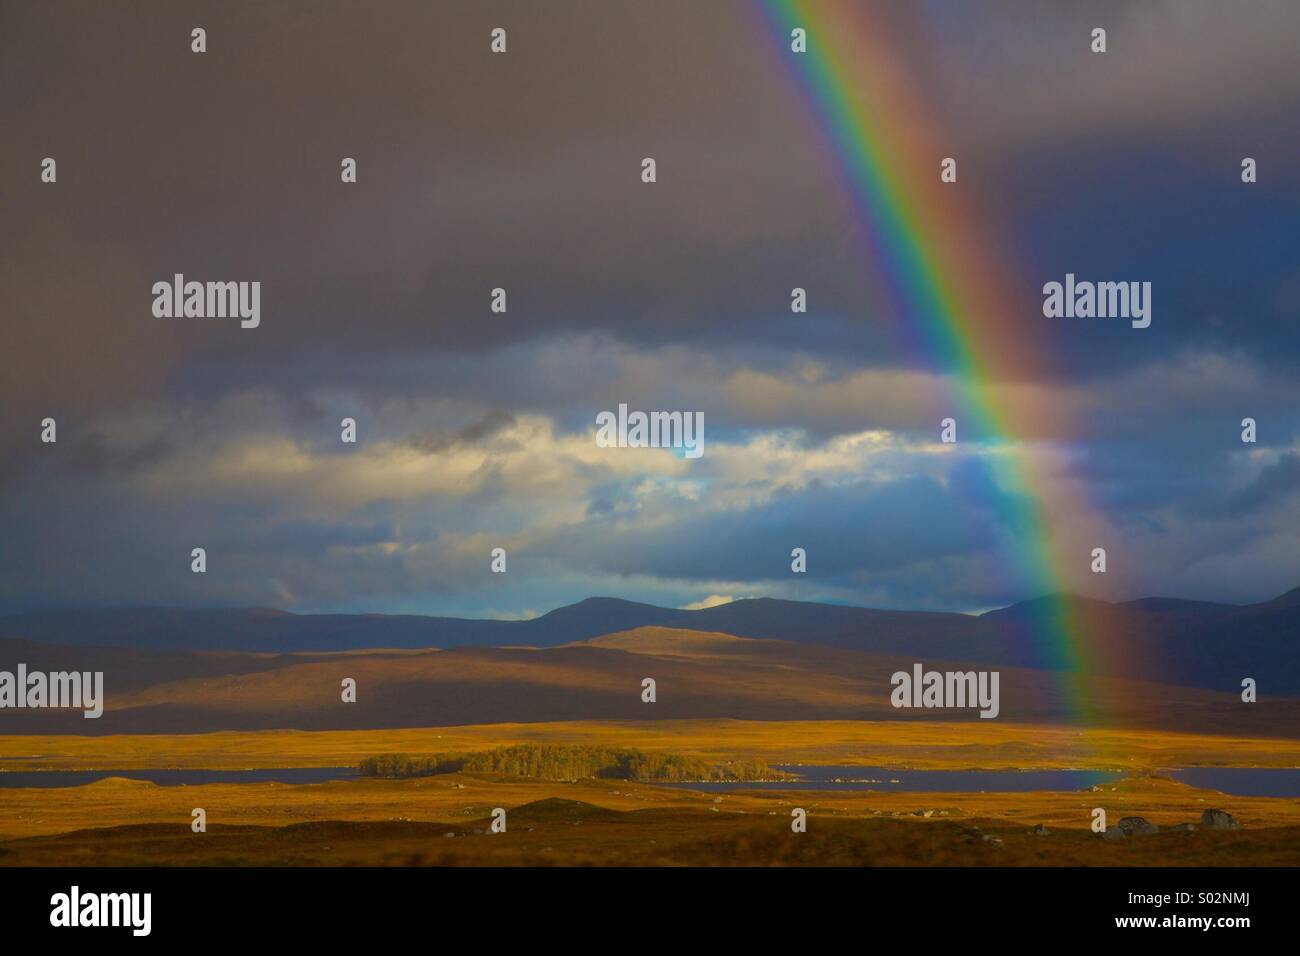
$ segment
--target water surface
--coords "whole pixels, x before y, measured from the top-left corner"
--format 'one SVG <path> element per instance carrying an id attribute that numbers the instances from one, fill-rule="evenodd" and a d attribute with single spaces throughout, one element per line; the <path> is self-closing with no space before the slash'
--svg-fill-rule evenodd
<path id="1" fill-rule="evenodd" d="M 776 769 L 799 775 L 799 779 L 756 782 L 674 784 L 683 788 L 711 792 L 722 792 L 740 789 L 896 791 L 901 792 L 983 792 L 1014 793 L 1038 791 L 1085 791 L 1094 786 L 1109 787 L 1126 775 L 1120 772 L 1081 770 L 893 770 L 879 767 L 839 766 L 780 765 Z M 1259 768 L 1190 768 L 1157 771 L 1188 785 L 1238 796 L 1300 797 L 1300 768 L 1263 769 Z"/>
<path id="2" fill-rule="evenodd" d="M 896 791 L 901 792 L 971 792 L 1014 793 L 1038 791 L 1085 791 L 1094 786 L 1108 787 L 1124 777 L 1124 773 L 1083 770 L 895 770 L 881 767 L 784 765 L 774 768 L 799 775 L 799 779 L 736 783 L 690 783 L 670 785 L 705 792 L 725 792 L 739 789 Z M 277 782 L 289 784 L 311 784 L 358 778 L 356 767 L 317 767 L 226 770 L 199 769 L 0 771 L 0 788 L 56 788 L 80 786 L 110 777 L 147 781 L 163 786 Z M 1192 786 L 1238 796 L 1300 797 L 1300 768 L 1189 768 L 1158 771 L 1162 774 Z"/>
<path id="3" fill-rule="evenodd" d="M 876 767 L 841 766 L 779 765 L 775 769 L 799 775 L 799 779 L 755 782 L 679 784 L 675 786 L 712 792 L 734 790 L 739 788 L 796 790 L 843 790 L 921 792 L 1012 792 L 1085 790 L 1094 785 L 1105 785 L 1121 778 L 1122 773 L 1082 770 L 899 770 Z"/>
<path id="4" fill-rule="evenodd" d="M 1183 783 L 1200 788 L 1210 789 L 1238 796 L 1300 797 L 1300 768 L 1189 768 L 1161 772 Z"/>
<path id="5" fill-rule="evenodd" d="M 163 786 L 199 785 L 227 783 L 254 783 L 275 782 L 293 784 L 310 784 L 357 777 L 356 767 L 318 767 L 314 768 L 282 768 L 227 770 L 196 769 L 0 771 L 0 788 L 56 788 L 80 786 L 111 777 L 119 777 L 150 782 Z"/>

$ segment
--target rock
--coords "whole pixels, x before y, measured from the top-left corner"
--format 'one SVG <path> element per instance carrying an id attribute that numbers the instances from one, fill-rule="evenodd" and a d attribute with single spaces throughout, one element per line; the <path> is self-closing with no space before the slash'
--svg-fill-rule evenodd
<path id="1" fill-rule="evenodd" d="M 1174 825 L 1170 829 L 1173 831 L 1186 832 L 1195 831 L 1197 828 L 1197 824 L 1188 822 L 1190 823 L 1182 823 Z"/>
<path id="2" fill-rule="evenodd" d="M 913 815 L 921 817 L 929 818 L 933 816 L 934 812 L 932 809 L 918 809 L 913 811 Z"/>
<path id="3" fill-rule="evenodd" d="M 983 834 L 982 840 L 994 846 L 999 847 L 1003 846 L 1003 841 L 1001 838 L 991 834 Z"/>
<path id="4" fill-rule="evenodd" d="M 1207 809 L 1202 813 L 1201 826 L 1206 829 L 1239 829 L 1240 825 L 1231 814 L 1219 809 Z"/>
<path id="5" fill-rule="evenodd" d="M 457 835 L 453 832 L 448 832 L 443 834 L 444 838 L 453 838 Z"/>
<path id="6" fill-rule="evenodd" d="M 720 796 L 715 796 L 712 802 L 715 804 L 720 804 L 724 799 Z"/>
<path id="7" fill-rule="evenodd" d="M 1126 838 L 1126 832 L 1116 827 L 1109 827 L 1101 833 L 1102 839 L 1111 840 L 1120 840 Z"/>
<path id="8" fill-rule="evenodd" d="M 1051 832 L 1044 824 L 1037 824 L 1030 831 L 1031 834 L 1036 835 L 1047 835 Z"/>
<path id="9" fill-rule="evenodd" d="M 1124 817 L 1119 822 L 1117 827 L 1128 836 L 1137 836 L 1153 834 L 1159 832 L 1159 827 L 1140 817 Z"/>

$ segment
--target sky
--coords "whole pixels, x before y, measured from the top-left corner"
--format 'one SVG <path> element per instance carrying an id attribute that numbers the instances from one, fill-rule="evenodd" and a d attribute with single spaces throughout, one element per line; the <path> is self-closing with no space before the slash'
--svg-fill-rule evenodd
<path id="1" fill-rule="evenodd" d="M 981 210 L 978 232 L 1009 277 L 1013 316 L 1042 373 L 981 383 L 1005 402 L 1032 402 L 1066 430 L 939 442 L 953 371 L 899 346 L 879 255 L 845 188 L 839 160 L 756 4 L 735 2 L 384 3 L 107 5 L 0 3 L 0 613 L 73 606 L 180 605 L 526 618 L 595 594 L 685 608 L 758 595 L 895 608 L 976 611 L 1035 596 L 1015 574 L 1005 498 L 991 459 L 1008 440 L 1041 457 L 1105 519 L 1109 572 L 1091 574 L 1086 539 L 1061 586 L 1111 601 L 1153 595 L 1244 603 L 1269 599 L 1300 584 L 1300 7 L 1290 2 L 885 4 L 897 67 L 959 163 L 958 189 Z M 1041 287 L 1069 273 L 1084 279 L 1152 282 L 1153 323 L 1044 317 Z M 705 454 L 596 445 L 596 415 L 625 405 L 703 413 Z M 261 322 L 154 316 L 152 286 L 178 272 L 190 279 L 261 282 Z M 808 313 L 791 313 L 791 288 L 808 289 Z M 1094 26 L 1108 29 L 1107 53 L 1088 51 Z M 492 28 L 507 29 L 507 53 L 489 52 Z M 341 158 L 357 159 L 357 183 L 340 182 Z M 357 420 L 358 442 L 340 442 L 341 418 Z M 807 550 L 807 574 L 790 572 L 794 547 Z M 1242 418 L 1257 420 L 1258 442 L 1241 442 Z M 207 53 L 191 52 L 192 28 L 207 30 Z M 57 159 L 57 182 L 41 182 L 42 158 Z M 1258 182 L 1240 182 L 1245 156 L 1257 160 Z M 506 314 L 488 308 L 495 287 L 508 291 Z M 507 550 L 507 573 L 489 570 L 495 547 Z M 192 548 L 206 549 L 207 572 L 191 572 Z M 642 158 L 655 158 L 657 182 L 641 182 Z M 57 421 L 57 442 L 41 442 L 43 418 Z M 940 158 L 908 175 L 936 180 Z"/>

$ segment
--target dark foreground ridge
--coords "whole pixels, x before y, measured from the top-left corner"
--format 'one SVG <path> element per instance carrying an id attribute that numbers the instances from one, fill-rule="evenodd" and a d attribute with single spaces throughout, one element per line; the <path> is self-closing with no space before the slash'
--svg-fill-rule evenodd
<path id="1" fill-rule="evenodd" d="M 841 818 L 811 815 L 807 833 L 792 836 L 787 813 L 759 815 L 673 808 L 617 811 L 574 800 L 550 798 L 507 808 L 507 833 L 492 833 L 490 815 L 454 824 L 408 820 L 370 821 L 323 821 L 280 826 L 214 825 L 198 840 L 185 825 L 151 824 L 112 827 L 0 842 L 0 866 L 60 866 L 92 849 L 94 866 L 407 866 L 436 865 L 535 866 L 539 865 L 734 866 L 1028 866 L 1294 866 L 1300 844 L 1300 827 L 1206 832 L 1166 830 L 1147 836 L 1112 841 L 1082 829 L 1056 830 L 1043 834 L 1005 820 L 927 821 Z"/>

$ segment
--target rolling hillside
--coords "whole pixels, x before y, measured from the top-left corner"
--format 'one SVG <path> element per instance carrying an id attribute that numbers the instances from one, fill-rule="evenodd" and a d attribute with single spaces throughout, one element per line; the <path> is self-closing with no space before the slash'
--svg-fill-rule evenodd
<path id="1" fill-rule="evenodd" d="M 644 627 L 552 648 L 471 648 L 270 655 L 96 650 L 0 641 L 0 661 L 23 660 L 30 668 L 52 670 L 93 665 L 105 672 L 105 716 L 88 721 L 77 712 L 10 710 L 0 713 L 0 733 L 182 733 L 224 730 L 291 729 L 367 729 L 509 722 L 723 718 L 754 720 L 980 720 L 974 711 L 894 709 L 889 702 L 891 673 L 910 669 L 915 656 L 865 652 L 664 627 Z M 1300 735 L 1300 700 L 1268 698 L 1255 705 L 1243 705 L 1234 694 L 1099 677 L 1084 688 L 1102 721 L 1131 728 L 1193 729 L 1277 737 Z M 1031 669 L 1001 666 L 1001 721 L 1053 723 L 1078 718 L 1057 675 Z M 641 701 L 641 680 L 647 676 L 657 681 L 658 700 L 652 705 Z M 358 701 L 344 704 L 340 698 L 341 681 L 349 676 L 357 681 Z M 926 657 L 927 668 L 964 669 L 968 666 Z"/>

